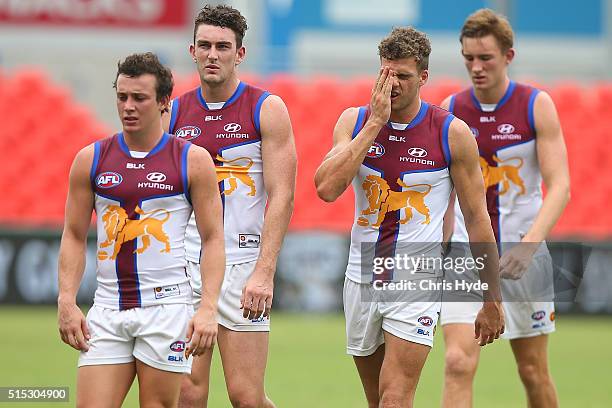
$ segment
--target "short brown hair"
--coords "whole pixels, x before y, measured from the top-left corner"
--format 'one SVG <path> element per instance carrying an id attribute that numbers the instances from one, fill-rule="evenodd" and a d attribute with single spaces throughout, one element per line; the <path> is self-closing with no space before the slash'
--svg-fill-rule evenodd
<path id="1" fill-rule="evenodd" d="M 425 33 L 419 31 L 411 27 L 395 27 L 390 34 L 381 41 L 378 47 L 379 56 L 388 60 L 395 60 L 414 57 L 417 63 L 417 67 L 421 71 L 428 68 L 429 56 L 431 52 L 431 47 L 430 42 Z"/>
<path id="2" fill-rule="evenodd" d="M 245 33 L 248 28 L 246 20 L 238 10 L 226 5 L 219 5 L 213 6 L 207 5 L 201 9 L 195 19 L 194 26 L 194 41 L 199 26 L 203 24 L 225 28 L 229 28 L 235 33 L 236 39 L 236 45 L 237 49 L 241 48 Z"/>
<path id="3" fill-rule="evenodd" d="M 511 25 L 506 17 L 487 8 L 476 11 L 467 18 L 463 25 L 459 39 L 462 44 L 463 37 L 472 38 L 480 38 L 491 34 L 497 41 L 503 53 L 513 47 L 513 42 L 514 34 Z"/>
<path id="4" fill-rule="evenodd" d="M 156 80 L 156 99 L 159 103 L 165 97 L 170 97 L 172 93 L 174 84 L 172 73 L 170 69 L 161 64 L 156 54 L 150 52 L 131 54 L 122 61 L 118 61 L 118 68 L 115 80 L 113 86 L 116 90 L 118 76 L 122 74 L 129 77 L 137 77 L 144 74 L 151 74 L 155 76 Z"/>

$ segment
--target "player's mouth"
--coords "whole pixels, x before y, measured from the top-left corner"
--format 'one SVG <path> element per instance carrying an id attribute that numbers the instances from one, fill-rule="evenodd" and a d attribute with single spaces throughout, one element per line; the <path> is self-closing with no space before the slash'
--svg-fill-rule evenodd
<path id="1" fill-rule="evenodd" d="M 221 68 L 217 65 L 213 64 L 209 64 L 205 66 L 205 68 L 208 72 L 215 73 L 219 71 L 220 69 Z"/>
<path id="2" fill-rule="evenodd" d="M 485 83 L 486 79 L 486 77 L 482 75 L 475 75 L 471 77 L 473 78 L 472 79 L 475 84 L 481 84 Z"/>
<path id="3" fill-rule="evenodd" d="M 138 119 L 137 117 L 131 116 L 125 116 L 123 120 L 124 124 L 128 125 L 132 125 L 136 123 L 137 123 Z"/>
<path id="4" fill-rule="evenodd" d="M 391 100 L 394 101 L 398 99 L 400 95 L 400 93 L 395 91 L 392 91 L 391 94 Z"/>

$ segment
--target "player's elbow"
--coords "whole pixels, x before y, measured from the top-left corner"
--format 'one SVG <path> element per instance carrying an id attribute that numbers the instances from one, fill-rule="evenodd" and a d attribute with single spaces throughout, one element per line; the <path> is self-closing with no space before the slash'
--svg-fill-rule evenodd
<path id="1" fill-rule="evenodd" d="M 316 185 L 316 189 L 318 197 L 324 201 L 329 203 L 334 201 L 341 195 L 337 193 L 334 188 L 327 183 L 323 182 Z"/>

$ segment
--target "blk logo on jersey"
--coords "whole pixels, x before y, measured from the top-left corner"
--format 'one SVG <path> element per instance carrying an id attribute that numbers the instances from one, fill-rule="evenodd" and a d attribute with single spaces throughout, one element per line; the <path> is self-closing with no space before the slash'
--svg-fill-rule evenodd
<path id="1" fill-rule="evenodd" d="M 222 115 L 215 115 L 217 116 L 211 115 L 206 115 L 205 117 L 205 121 L 215 121 L 222 120 Z"/>
<path id="2" fill-rule="evenodd" d="M 392 212 L 400 210 L 405 210 L 405 216 L 398 223 L 405 224 L 413 218 L 413 208 L 425 218 L 420 224 L 430 224 L 430 210 L 426 205 L 424 199 L 431 190 L 432 186 L 427 184 L 406 185 L 402 180 L 398 178 L 397 183 L 402 187 L 411 190 L 399 191 L 393 191 L 385 179 L 375 175 L 368 175 L 363 181 L 362 186 L 369 204 L 368 208 L 362 211 L 360 216 L 357 221 L 357 224 L 364 227 L 370 225 L 370 222 L 366 216 L 377 214 L 377 219 L 371 226 L 374 228 L 379 228 L 388 212 Z M 425 191 L 414 190 L 416 188 L 424 188 Z"/>
<path id="3" fill-rule="evenodd" d="M 119 173 L 113 172 L 105 172 L 98 175 L 96 179 L 96 185 L 101 188 L 109 188 L 117 186 L 123 181 L 123 177 Z"/>
<path id="4" fill-rule="evenodd" d="M 481 116 L 480 119 L 480 123 L 494 123 L 496 120 L 495 116 Z"/>
<path id="5" fill-rule="evenodd" d="M 229 185 L 229 189 L 224 189 L 222 193 L 227 196 L 231 195 L 238 187 L 237 181 L 239 181 L 250 189 L 248 196 L 255 196 L 256 192 L 255 182 L 249 174 L 249 170 L 253 164 L 253 160 L 248 157 L 238 157 L 229 161 L 217 154 L 215 161 L 222 163 L 220 165 L 215 167 L 218 183 L 227 181 Z M 243 165 L 236 164 L 233 164 L 239 162 L 247 163 Z"/>
<path id="6" fill-rule="evenodd" d="M 199 127 L 195 126 L 185 126 L 180 128 L 175 132 L 175 136 L 181 139 L 189 141 L 194 139 L 200 136 L 201 134 L 201 130 Z"/>
<path id="7" fill-rule="evenodd" d="M 402 142 L 406 142 L 405 137 L 402 137 L 393 135 L 389 135 L 389 141 Z"/>
<path id="8" fill-rule="evenodd" d="M 111 260 L 115 260 L 123 244 L 132 240 L 139 239 L 143 246 L 133 251 L 138 254 L 142 254 L 149 248 L 151 240 L 151 236 L 164 245 L 164 247 L 159 253 L 170 253 L 170 240 L 163 228 L 164 223 L 169 219 L 170 213 L 164 209 L 157 209 L 147 212 L 143 211 L 139 206 L 136 206 L 135 211 L 140 217 L 139 219 L 130 219 L 125 209 L 116 205 L 110 205 L 102 215 L 102 220 L 107 239 L 100 244 L 100 249 L 97 254 L 98 260 L 102 261 L 107 259 Z M 113 247 L 111 256 L 101 248 Z M 154 218 L 161 214 L 163 218 Z"/>
<path id="9" fill-rule="evenodd" d="M 380 143 L 376 142 L 374 142 L 367 152 L 366 157 L 371 158 L 378 158 L 384 155 L 385 151 L 385 149 Z"/>
<path id="10" fill-rule="evenodd" d="M 145 163 L 127 163 L 126 166 L 127 169 L 145 169 Z"/>
<path id="11" fill-rule="evenodd" d="M 510 182 L 511 182 L 520 188 L 519 195 L 525 194 L 525 187 L 523 179 L 519 176 L 519 171 L 523 164 L 523 159 L 519 157 L 512 157 L 505 160 L 500 160 L 495 154 L 491 157 L 497 164 L 497 166 L 490 165 L 485 158 L 480 157 L 480 165 L 483 175 L 486 189 L 487 188 L 501 183 L 501 189 L 498 195 L 502 195 L 506 194 L 510 187 Z"/>

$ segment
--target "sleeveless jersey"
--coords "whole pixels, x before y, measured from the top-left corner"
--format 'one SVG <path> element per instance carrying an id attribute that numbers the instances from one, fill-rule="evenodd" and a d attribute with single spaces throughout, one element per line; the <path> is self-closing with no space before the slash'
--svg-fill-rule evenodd
<path id="1" fill-rule="evenodd" d="M 171 112 L 170 131 L 180 138 L 206 148 L 214 160 L 223 206 L 226 259 L 226 264 L 236 264 L 256 260 L 258 256 L 267 198 L 263 177 L 260 126 L 259 117 L 262 104 L 269 93 L 241 82 L 234 93 L 221 109 L 210 110 L 199 87 L 173 100 Z M 200 263 L 202 248 L 194 217 L 189 222 L 186 238 L 187 260 Z"/>
<path id="2" fill-rule="evenodd" d="M 187 173 L 187 154 L 190 144 L 165 133 L 157 146 L 143 158 L 132 158 L 125 142 L 123 134 L 119 133 L 96 143 L 90 176 L 94 195 L 94 201 L 97 218 L 97 287 L 94 304 L 113 309 L 126 309 L 171 303 L 189 303 L 191 295 L 186 269 L 184 241 L 185 231 L 192 209 L 189 199 Z"/>
<path id="3" fill-rule="evenodd" d="M 446 111 L 422 101 L 418 114 L 404 130 L 396 130 L 389 124 L 383 127 L 377 136 L 352 183 L 355 196 L 355 221 L 352 228 L 349 260 L 346 274 L 350 280 L 360 283 L 367 283 L 376 280 L 406 280 L 423 277 L 440 276 L 442 270 L 401 270 L 397 267 L 383 272 L 373 270 L 373 263 L 378 259 L 400 256 L 423 256 L 440 258 L 441 250 L 443 216 L 449 201 L 452 184 L 449 171 L 450 153 L 448 142 L 448 130 L 453 116 Z M 369 108 L 361 106 L 353 133 L 353 139 L 362 128 L 369 115 Z"/>
<path id="4" fill-rule="evenodd" d="M 478 144 L 480 159 L 480 166 L 485 180 L 487 207 L 497 242 L 519 242 L 531 226 L 542 204 L 542 179 L 537 158 L 536 145 L 536 134 L 534 122 L 534 102 L 539 91 L 534 88 L 511 81 L 506 92 L 493 111 L 484 112 L 471 87 L 451 97 L 449 111 L 466 122 L 470 126 Z M 457 201 L 455 207 L 456 213 L 455 230 L 452 241 L 467 242 L 468 238 L 463 216 Z"/>

